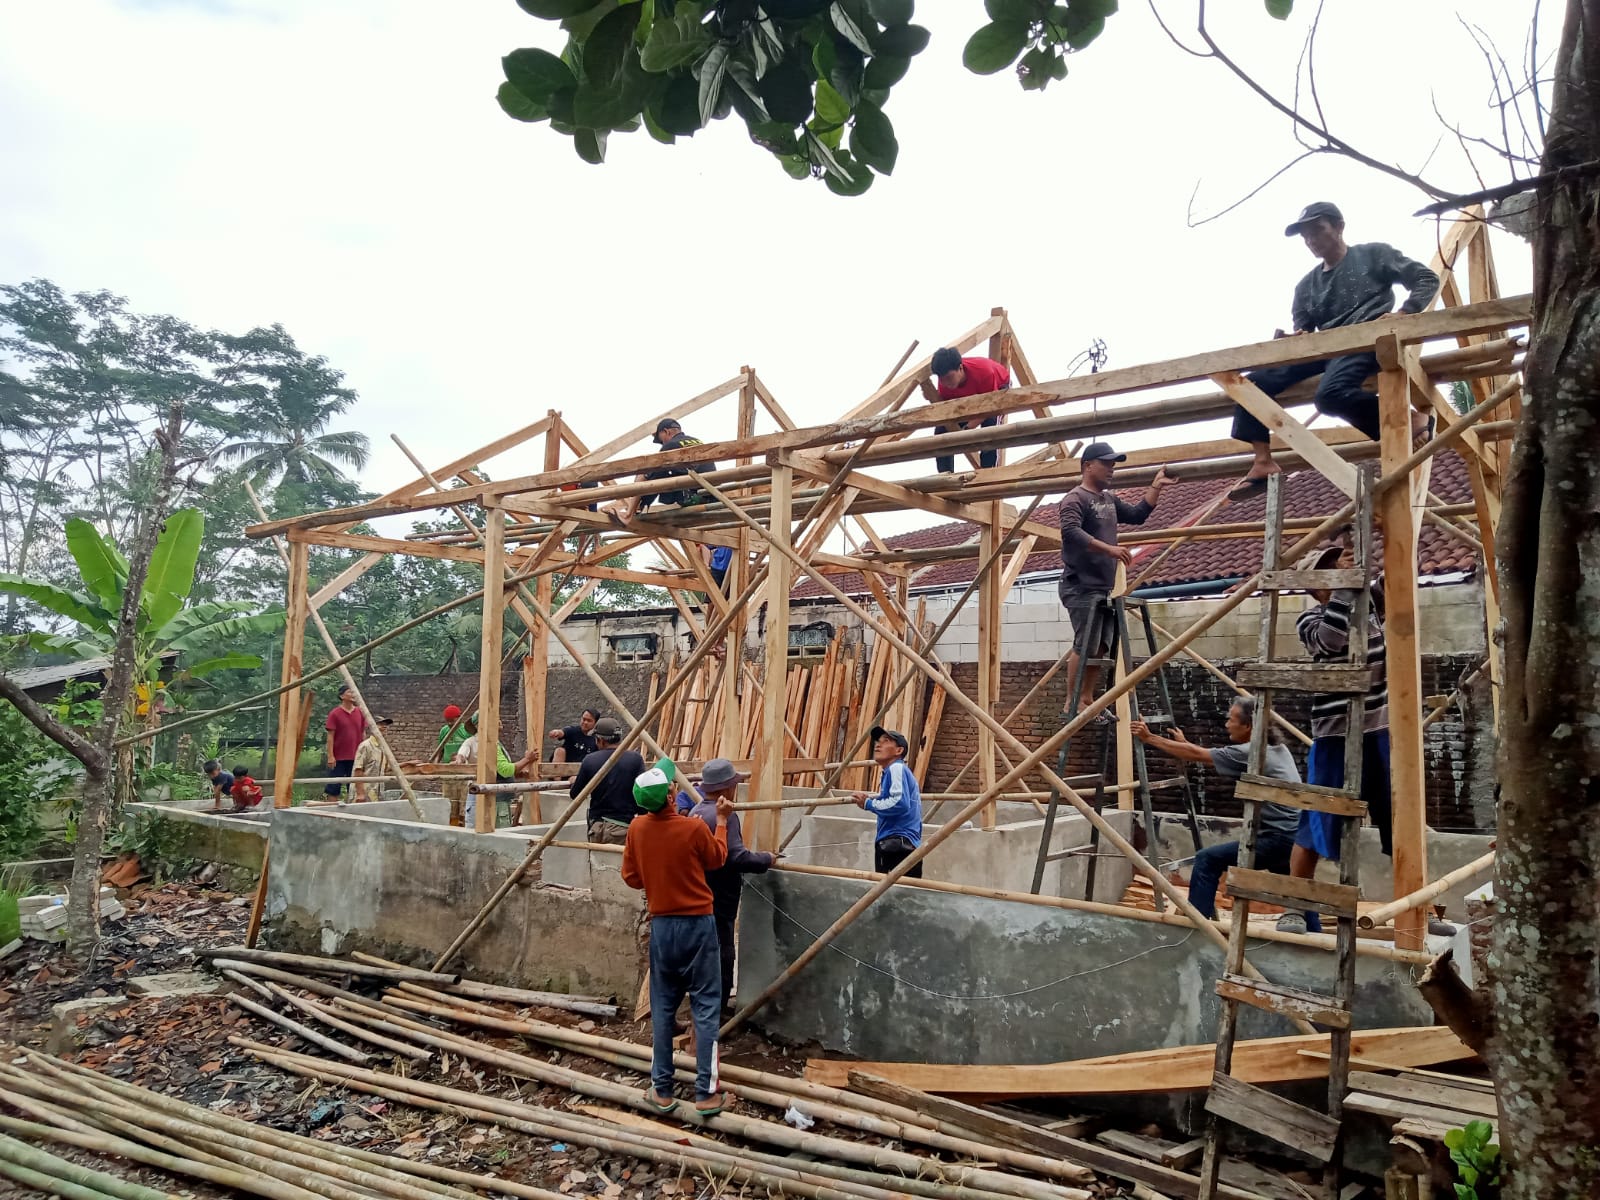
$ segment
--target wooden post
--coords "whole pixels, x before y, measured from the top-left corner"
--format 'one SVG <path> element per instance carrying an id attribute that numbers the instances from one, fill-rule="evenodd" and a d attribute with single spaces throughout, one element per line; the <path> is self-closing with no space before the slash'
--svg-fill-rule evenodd
<path id="1" fill-rule="evenodd" d="M 746 365 L 740 369 L 744 382 L 740 388 L 736 436 L 741 442 L 754 436 L 754 420 L 756 393 L 752 378 L 752 368 Z M 739 457 L 736 461 L 738 466 L 749 466 L 753 460 L 747 455 Z"/>
<path id="2" fill-rule="evenodd" d="M 303 649 L 309 606 L 309 545 L 291 542 L 287 575 L 286 614 L 280 684 L 287 687 L 303 675 Z M 300 749 L 302 722 L 301 718 L 302 688 L 294 687 L 283 693 L 280 701 L 276 755 L 274 765 L 274 808 L 286 808 L 292 806 L 295 771 Z"/>
<path id="3" fill-rule="evenodd" d="M 530 647 L 523 664 L 525 729 L 527 741 L 526 751 L 540 756 L 546 727 L 547 683 L 549 656 L 549 633 L 540 620 L 536 620 L 530 627 Z M 544 467 L 547 472 L 559 469 L 562 443 L 563 424 L 559 413 L 550 410 L 551 430 L 546 436 L 544 451 Z M 544 574 L 535 581 L 535 597 L 543 611 L 551 611 L 554 599 L 554 577 Z M 537 798 L 533 810 L 537 814 Z"/>
<path id="4" fill-rule="evenodd" d="M 496 504 L 486 508 L 484 532 L 485 551 L 483 612 L 481 629 L 478 728 L 477 783 L 492 784 L 497 778 L 501 691 L 501 665 L 505 601 L 505 511 Z M 496 826 L 496 797 L 481 794 L 475 807 L 475 830 L 480 833 L 493 832 Z"/>
<path id="5" fill-rule="evenodd" d="M 1116 724 L 1114 731 L 1116 782 L 1120 789 L 1117 794 L 1117 805 L 1120 810 L 1133 810 L 1141 803 L 1130 785 L 1137 781 L 1131 731 L 1132 705 L 1129 691 L 1118 694 L 1115 704 Z M 1121 685 L 1127 677 L 1126 661 L 1119 643 L 1111 670 L 1113 685 Z M 1116 568 L 1113 595 L 1124 596 L 1128 589 L 1127 568 L 1119 562 Z"/>
<path id="6" fill-rule="evenodd" d="M 1416 605 L 1417 536 L 1411 509 L 1411 492 L 1408 486 L 1389 487 L 1379 499 L 1382 528 L 1386 614 L 1385 628 L 1393 821 L 1393 895 L 1407 896 L 1428 884 L 1425 765 L 1423 755 L 1421 670 Z M 1410 384 L 1403 366 L 1403 347 L 1395 344 L 1379 356 L 1399 365 L 1380 371 L 1380 456 L 1385 476 L 1411 456 Z M 1403 949 L 1421 949 L 1427 916 L 1419 909 L 1396 917 L 1396 946 Z M 1396 335 L 1385 335 L 1380 341 L 1397 341 Z"/>
<path id="7" fill-rule="evenodd" d="M 994 562 L 999 546 L 1001 507 L 999 501 L 988 504 L 988 520 L 980 532 L 980 559 L 989 565 L 980 583 L 978 615 L 977 664 L 977 702 L 986 713 L 994 714 L 998 697 L 1000 672 L 999 655 L 1002 613 L 999 572 Z M 980 776 L 980 791 L 993 791 L 996 779 L 996 747 L 993 731 L 979 724 L 978 733 Z M 981 811 L 981 827 L 986 830 L 994 830 L 996 823 L 996 806 L 992 803 Z"/>
<path id="8" fill-rule="evenodd" d="M 739 681 L 742 674 L 745 620 L 741 619 L 730 625 L 724 641 L 724 669 L 722 677 L 723 707 L 720 751 L 723 757 L 737 757 L 741 740 L 741 714 L 738 701 Z M 742 530 L 725 578 L 724 586 L 728 595 L 737 595 L 742 591 L 748 569 L 748 531 Z"/>
<path id="9" fill-rule="evenodd" d="M 1000 326 L 990 338 L 988 345 L 988 357 L 992 360 L 1010 366 L 1008 348 L 1009 336 L 1006 331 L 1005 324 L 1007 314 L 1004 307 L 993 307 L 991 311 L 991 317 L 1000 319 Z M 1006 448 L 1000 448 L 997 452 L 996 466 L 1004 466 L 1006 461 Z"/>
<path id="10" fill-rule="evenodd" d="M 771 511 L 768 523 L 769 552 L 761 725 L 755 747 L 755 767 L 751 781 L 755 799 L 773 800 L 782 798 L 782 763 L 785 745 L 784 682 L 788 655 L 789 597 L 793 575 L 793 564 L 783 551 L 789 550 L 792 531 L 792 509 L 793 467 L 774 463 L 771 472 Z M 746 835 L 757 849 L 776 850 L 779 838 L 780 824 L 778 811 L 764 811 L 746 827 Z"/>

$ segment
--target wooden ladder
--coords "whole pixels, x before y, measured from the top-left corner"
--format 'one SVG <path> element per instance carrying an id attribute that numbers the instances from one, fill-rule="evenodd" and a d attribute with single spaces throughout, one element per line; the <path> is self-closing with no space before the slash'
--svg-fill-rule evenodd
<path id="1" fill-rule="evenodd" d="M 1240 667 L 1237 682 L 1258 695 L 1250 748 L 1250 772 L 1242 775 L 1235 793 L 1244 803 L 1238 866 L 1229 871 L 1226 884 L 1233 903 L 1225 969 L 1215 988 L 1222 1004 L 1214 1073 L 1206 1105 L 1208 1116 L 1199 1192 L 1201 1200 L 1217 1197 L 1228 1124 L 1241 1126 L 1300 1152 L 1324 1166 L 1324 1196 L 1337 1200 L 1343 1146 L 1342 1109 L 1347 1087 L 1355 980 L 1359 886 L 1358 837 L 1366 806 L 1360 799 L 1363 717 L 1372 674 L 1367 662 L 1370 563 L 1372 559 L 1372 469 L 1359 472 L 1353 522 L 1353 566 L 1345 570 L 1282 570 L 1282 474 L 1269 478 L 1263 545 L 1262 610 L 1258 661 Z M 1328 1112 L 1324 1113 L 1233 1077 L 1231 1069 L 1241 1003 L 1330 1029 Z M 1274 692 L 1278 690 L 1349 695 L 1344 754 L 1344 788 L 1327 788 L 1267 778 L 1264 772 Z M 1250 907 L 1254 902 L 1316 912 L 1336 920 L 1336 982 L 1330 995 L 1251 979 L 1243 973 Z M 1330 814 L 1340 821 L 1340 883 L 1329 884 L 1256 870 L 1254 859 L 1261 809 L 1265 802 Z M 1280 594 L 1313 589 L 1355 589 L 1357 598 L 1350 616 L 1349 663 L 1279 661 L 1275 655 Z"/>

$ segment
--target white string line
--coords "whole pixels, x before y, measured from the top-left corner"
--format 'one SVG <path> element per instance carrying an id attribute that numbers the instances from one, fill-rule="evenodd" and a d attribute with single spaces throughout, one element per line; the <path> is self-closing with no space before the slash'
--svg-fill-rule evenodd
<path id="1" fill-rule="evenodd" d="M 826 948 L 864 968 L 886 977 L 899 984 L 935 998 L 958 1001 L 984 1001 L 1008 999 L 1028 995 L 1053 988 L 1069 981 L 1123 965 L 1162 950 L 1179 948 L 1189 941 L 1195 931 L 1191 929 L 1181 939 L 1151 947 L 1115 961 L 1072 973 L 1046 983 L 1006 993 L 967 995 L 944 993 L 903 978 L 884 968 L 855 956 L 831 942 Z M 822 936 L 783 909 L 762 889 L 753 885 L 746 889 L 760 898 L 776 912 L 814 939 Z"/>

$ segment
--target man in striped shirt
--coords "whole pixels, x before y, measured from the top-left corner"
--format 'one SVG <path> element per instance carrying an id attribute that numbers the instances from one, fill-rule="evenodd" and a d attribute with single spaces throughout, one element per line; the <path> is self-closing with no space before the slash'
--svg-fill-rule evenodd
<path id="1" fill-rule="evenodd" d="M 1369 600 L 1366 636 L 1366 660 L 1372 680 L 1364 700 L 1362 770 L 1359 795 L 1379 833 L 1383 854 L 1392 854 L 1392 833 L 1385 645 L 1382 621 L 1383 594 L 1381 580 L 1368 585 Z M 1350 623 L 1358 592 L 1354 589 L 1311 591 L 1316 604 L 1303 612 L 1295 623 L 1298 636 L 1314 662 L 1348 661 Z M 1307 761 L 1307 783 L 1330 787 L 1344 787 L 1344 750 L 1348 719 L 1349 696 L 1317 693 L 1312 699 L 1311 730 L 1313 741 Z M 1339 858 L 1339 820 L 1331 814 L 1302 811 L 1290 865 L 1293 877 L 1312 878 L 1319 860 Z M 1351 567 L 1354 558 L 1347 548 L 1332 546 L 1311 552 L 1297 566 L 1302 570 Z M 1291 932 L 1321 932 L 1319 914 L 1289 912 L 1278 922 L 1278 929 Z"/>

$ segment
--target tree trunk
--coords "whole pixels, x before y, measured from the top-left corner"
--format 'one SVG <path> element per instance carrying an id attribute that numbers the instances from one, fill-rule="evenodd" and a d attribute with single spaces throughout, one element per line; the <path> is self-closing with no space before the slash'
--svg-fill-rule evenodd
<path id="1" fill-rule="evenodd" d="M 1496 1020 L 1488 1056 L 1499 1094 L 1501 1139 L 1510 1173 L 1505 1194 L 1527 1200 L 1600 1197 L 1600 848 L 1600 185 L 1592 173 L 1538 192 L 1534 299 L 1523 414 L 1519 423 L 1499 533 L 1505 668 L 1499 772 L 1501 791 L 1496 889 L 1499 906 L 1488 961 Z M 1555 79 L 1543 171 L 1600 159 L 1600 0 L 1569 0 Z"/>

